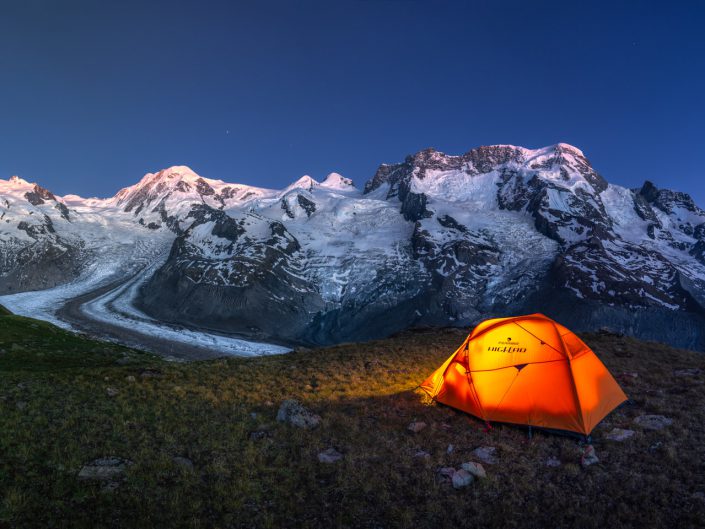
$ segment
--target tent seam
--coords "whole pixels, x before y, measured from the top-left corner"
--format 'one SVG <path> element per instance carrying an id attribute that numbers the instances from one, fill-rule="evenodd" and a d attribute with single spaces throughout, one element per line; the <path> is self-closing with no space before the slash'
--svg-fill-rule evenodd
<path id="1" fill-rule="evenodd" d="M 579 395 L 575 381 L 572 365 L 572 357 L 568 353 L 568 349 L 563 338 L 555 325 L 553 325 L 556 330 L 563 348 L 565 349 L 566 359 L 569 368 L 571 384 L 578 409 L 579 412 L 580 422 L 585 435 L 589 435 L 585 422 L 582 405 L 581 404 Z"/>

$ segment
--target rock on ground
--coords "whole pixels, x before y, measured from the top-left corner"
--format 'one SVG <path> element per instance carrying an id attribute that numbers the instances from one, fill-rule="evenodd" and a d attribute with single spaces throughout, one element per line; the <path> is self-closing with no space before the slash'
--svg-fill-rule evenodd
<path id="1" fill-rule="evenodd" d="M 558 467 L 562 464 L 560 460 L 556 457 L 554 456 L 550 456 L 546 461 L 546 466 L 549 467 Z"/>
<path id="2" fill-rule="evenodd" d="M 452 477 L 452 484 L 455 489 L 463 488 L 471 484 L 474 479 L 472 474 L 466 470 L 460 469 L 455 472 Z"/>
<path id="3" fill-rule="evenodd" d="M 660 430 L 666 427 L 671 425 L 673 423 L 672 419 L 666 417 L 662 415 L 642 415 L 634 418 L 634 423 L 635 423 L 645 429 L 650 430 Z"/>
<path id="4" fill-rule="evenodd" d="M 155 378 L 162 378 L 163 374 L 159 371 L 154 369 L 143 369 L 140 373 L 140 377 L 144 379 Z"/>
<path id="5" fill-rule="evenodd" d="M 492 465 L 497 463 L 498 461 L 496 454 L 496 447 L 480 447 L 472 451 L 472 454 L 478 459 L 484 463 Z"/>
<path id="6" fill-rule="evenodd" d="M 452 467 L 443 467 L 438 470 L 439 474 L 443 476 L 450 477 L 456 472 L 456 469 Z"/>
<path id="7" fill-rule="evenodd" d="M 673 371 L 674 376 L 683 377 L 695 377 L 700 375 L 702 369 L 696 368 L 686 368 L 684 369 L 679 369 Z"/>
<path id="8" fill-rule="evenodd" d="M 605 435 L 606 439 L 614 441 L 623 441 L 632 437 L 635 433 L 635 431 L 628 429 L 614 428 Z"/>
<path id="9" fill-rule="evenodd" d="M 83 466 L 78 475 L 79 479 L 103 481 L 113 481 L 123 476 L 128 466 L 132 464 L 132 461 L 117 457 L 109 457 L 97 459 Z"/>
<path id="10" fill-rule="evenodd" d="M 427 423 L 420 421 L 413 421 L 408 425 L 407 429 L 413 433 L 417 433 L 421 431 L 427 427 Z"/>
<path id="11" fill-rule="evenodd" d="M 174 463 L 185 470 L 190 471 L 194 471 L 194 465 L 192 461 L 188 458 L 181 456 L 176 456 L 171 459 L 175 462 Z"/>
<path id="12" fill-rule="evenodd" d="M 486 478 L 487 476 L 486 472 L 482 464 L 473 462 L 466 462 L 461 465 L 461 468 L 469 473 L 476 478 Z"/>
<path id="13" fill-rule="evenodd" d="M 249 437 L 250 440 L 255 441 L 261 440 L 266 438 L 270 435 L 269 434 L 266 430 L 258 430 L 250 432 Z"/>
<path id="14" fill-rule="evenodd" d="M 342 454 L 333 448 L 329 448 L 318 454 L 318 460 L 322 463 L 328 463 L 328 464 L 337 462 L 343 458 L 343 454 Z"/>
<path id="15" fill-rule="evenodd" d="M 299 401 L 293 399 L 289 399 L 282 402 L 277 414 L 276 420 L 279 422 L 284 422 L 303 429 L 312 429 L 317 427 L 321 421 L 321 417 L 313 413 L 303 406 Z"/>

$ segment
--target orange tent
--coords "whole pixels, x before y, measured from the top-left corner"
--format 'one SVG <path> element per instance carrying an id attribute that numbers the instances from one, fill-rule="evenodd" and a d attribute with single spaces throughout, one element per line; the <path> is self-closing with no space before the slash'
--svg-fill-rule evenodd
<path id="1" fill-rule="evenodd" d="M 488 421 L 497 421 L 576 432 L 587 436 L 602 419 L 627 398 L 618 384 L 592 350 L 571 331 L 541 313 L 532 315 L 488 320 L 479 324 L 447 361 L 420 386 L 435 400 Z"/>

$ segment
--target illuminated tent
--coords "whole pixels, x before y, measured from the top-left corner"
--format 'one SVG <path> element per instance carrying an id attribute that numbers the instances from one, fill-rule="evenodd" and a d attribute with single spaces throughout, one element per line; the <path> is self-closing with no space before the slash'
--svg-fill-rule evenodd
<path id="1" fill-rule="evenodd" d="M 488 320 L 479 324 L 447 361 L 426 380 L 421 386 L 434 400 L 469 413 L 486 421 L 497 421 L 570 431 L 588 435 L 601 420 L 627 398 L 618 384 L 592 350 L 571 331 L 541 313 L 532 315 Z"/>

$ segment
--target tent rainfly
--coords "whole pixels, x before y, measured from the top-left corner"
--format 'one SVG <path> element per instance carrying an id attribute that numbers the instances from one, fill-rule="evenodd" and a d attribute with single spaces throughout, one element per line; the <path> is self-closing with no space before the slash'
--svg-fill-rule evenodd
<path id="1" fill-rule="evenodd" d="M 478 325 L 449 359 L 428 378 L 421 386 L 434 400 L 469 413 L 486 421 L 497 421 L 574 432 L 588 436 L 599 422 L 627 398 L 616 381 L 590 348 L 570 330 L 540 313 L 524 316 L 486 320 Z"/>

